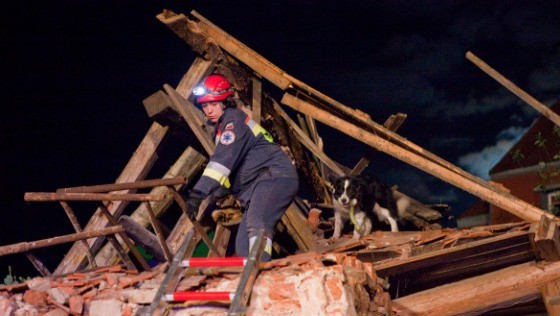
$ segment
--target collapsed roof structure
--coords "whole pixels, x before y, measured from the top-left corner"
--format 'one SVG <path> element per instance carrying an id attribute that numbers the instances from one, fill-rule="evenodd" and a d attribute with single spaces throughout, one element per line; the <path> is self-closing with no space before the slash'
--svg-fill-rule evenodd
<path id="1" fill-rule="evenodd" d="M 0 256 L 24 252 L 48 282 L 48 290 L 61 287 L 70 288 L 68 297 L 81 296 L 84 304 L 72 307 L 69 298 L 57 301 L 44 299 L 41 304 L 53 301 L 72 313 L 107 314 L 102 305 L 93 304 L 108 297 L 87 294 L 93 289 L 100 294 L 108 289 L 142 288 L 142 281 L 151 280 L 160 285 L 171 272 L 167 269 L 181 248 L 189 258 L 202 237 L 209 248 L 209 256 L 222 257 L 228 253 L 228 245 L 235 228 L 214 223 L 207 215 L 200 223 L 190 221 L 183 215 L 173 219 L 173 228 L 167 233 L 162 221 L 185 202 L 180 193 L 197 179 L 214 148 L 210 130 L 192 101 L 191 91 L 202 78 L 211 73 L 221 73 L 233 84 L 238 95 L 239 106 L 250 113 L 254 120 L 264 126 L 293 158 L 312 199 L 296 198 L 279 223 L 274 245 L 275 260 L 266 265 L 254 285 L 247 314 L 302 314 L 310 312 L 319 314 L 442 315 L 532 312 L 559 312 L 560 272 L 560 243 L 557 218 L 550 213 L 515 197 L 502 187 L 476 177 L 409 141 L 395 132 L 407 117 L 401 113 L 394 114 L 382 125 L 375 122 L 364 112 L 347 107 L 288 74 L 194 11 L 188 16 L 165 10 L 156 17 L 188 44 L 198 56 L 175 88 L 168 84 L 144 100 L 145 111 L 155 121 L 114 184 L 65 188 L 52 193 L 30 192 L 25 195 L 26 202 L 60 202 L 77 233 L 45 240 L 0 247 Z M 367 167 L 375 151 L 381 151 L 477 196 L 521 218 L 524 222 L 482 227 L 464 230 L 443 229 L 438 224 L 441 213 L 413 199 L 405 219 L 411 230 L 395 233 L 378 231 L 359 240 L 343 237 L 337 240 L 330 239 L 332 225 L 327 219 L 332 216 L 329 177 L 359 174 Z M 316 120 L 372 147 L 354 167 L 341 166 L 322 151 L 322 140 L 316 129 Z M 186 274 L 180 284 L 177 278 L 175 285 L 184 288 L 206 288 L 234 287 L 225 275 L 231 271 L 217 269 L 203 277 Z M 74 243 L 53 273 L 32 253 L 33 249 L 63 242 Z M 173 163 L 160 168 L 167 171 L 157 179 L 146 180 L 147 175 L 153 175 L 156 162 L 168 147 L 164 139 L 178 136 L 188 145 L 185 151 L 170 154 Z M 71 201 L 98 202 L 99 207 L 83 229 L 70 206 Z M 116 308 L 124 311 L 142 313 L 157 295 L 158 286 L 151 286 L 150 299 L 122 299 Z M 286 279 L 295 275 L 301 277 L 307 271 L 321 278 L 306 291 L 326 294 L 313 297 L 298 292 L 306 278 L 289 283 Z M 23 285 L 1 287 L 0 292 L 38 291 L 37 280 Z M 141 245 L 164 263 L 153 268 L 134 245 Z M 283 95 L 279 103 L 262 88 L 270 84 Z M 223 208 L 236 207 L 232 198 L 220 202 Z M 225 312 L 224 308 L 211 305 L 205 313 Z M 284 293 L 274 293 L 275 282 L 285 285 Z M 283 106 L 296 112 L 299 124 L 295 122 Z M 100 287 L 99 279 L 106 279 L 114 288 Z M 142 272 L 136 279 L 127 274 L 135 270 Z M 397 198 L 405 194 L 394 189 Z M 202 307 L 182 306 L 182 310 Z M 170 304 L 162 308 L 170 313 Z M 213 231 L 213 241 L 206 233 Z M 82 283 L 72 281 L 82 276 Z M 272 285 L 262 280 L 274 280 Z"/>

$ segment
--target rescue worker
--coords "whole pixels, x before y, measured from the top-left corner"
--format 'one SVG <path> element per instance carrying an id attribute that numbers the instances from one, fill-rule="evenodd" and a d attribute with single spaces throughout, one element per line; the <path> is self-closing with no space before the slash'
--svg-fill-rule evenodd
<path id="1" fill-rule="evenodd" d="M 226 191 L 232 193 L 241 204 L 244 210 L 235 241 L 235 250 L 237 255 L 247 257 L 261 229 L 265 229 L 266 245 L 260 261 L 271 261 L 272 241 L 276 224 L 293 200 L 298 191 L 299 181 L 296 169 L 288 155 L 273 140 L 269 133 L 235 105 L 233 88 L 224 76 L 217 74 L 210 74 L 193 91 L 196 97 L 196 103 L 200 106 L 209 123 L 214 125 L 215 150 L 201 177 L 190 192 L 187 201 L 187 213 L 191 218 L 195 218 L 202 200 L 209 196 L 221 199 Z"/>

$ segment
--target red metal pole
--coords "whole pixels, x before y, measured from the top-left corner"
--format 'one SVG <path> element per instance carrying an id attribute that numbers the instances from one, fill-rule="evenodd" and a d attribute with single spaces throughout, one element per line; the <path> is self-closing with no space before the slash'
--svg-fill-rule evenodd
<path id="1" fill-rule="evenodd" d="M 182 302 L 187 301 L 230 301 L 233 299 L 234 293 L 230 292 L 204 292 L 188 291 L 183 292 L 174 292 L 173 294 L 169 294 L 165 295 L 165 299 L 168 301 Z"/>
<path id="2" fill-rule="evenodd" d="M 180 263 L 182 267 L 227 267 L 225 266 L 231 267 L 233 266 L 240 267 L 244 266 L 247 260 L 243 257 L 228 257 L 224 258 L 218 257 L 212 258 L 192 258 L 184 260 Z"/>

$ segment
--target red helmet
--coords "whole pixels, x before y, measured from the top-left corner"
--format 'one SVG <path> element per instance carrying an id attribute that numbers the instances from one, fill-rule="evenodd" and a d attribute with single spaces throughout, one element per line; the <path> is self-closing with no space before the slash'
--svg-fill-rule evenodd
<path id="1" fill-rule="evenodd" d="M 227 79 L 223 76 L 218 74 L 211 74 L 203 80 L 201 84 L 200 84 L 194 88 L 193 93 L 196 97 L 196 102 L 201 103 L 217 101 L 223 101 L 228 97 L 234 94 L 231 85 Z"/>

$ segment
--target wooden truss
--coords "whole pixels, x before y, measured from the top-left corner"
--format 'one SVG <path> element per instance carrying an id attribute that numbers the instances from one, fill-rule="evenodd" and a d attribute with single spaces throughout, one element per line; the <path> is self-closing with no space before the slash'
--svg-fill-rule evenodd
<path id="1" fill-rule="evenodd" d="M 188 16 L 166 10 L 156 17 L 192 47 L 197 56 L 187 72 L 175 87 L 168 84 L 144 100 L 144 107 L 154 122 L 148 132 L 114 184 L 65 188 L 52 192 L 26 193 L 25 200 L 32 202 L 59 202 L 69 218 L 76 233 L 44 240 L 0 247 L 0 256 L 24 252 L 43 275 L 51 274 L 31 251 L 54 243 L 73 242 L 72 247 L 52 274 L 60 275 L 89 267 L 113 265 L 122 262 L 130 269 L 151 269 L 133 245 L 137 243 L 151 250 L 160 260 L 170 262 L 188 237 L 190 250 L 203 238 L 211 250 L 209 256 L 224 256 L 232 233 L 229 228 L 203 221 L 191 223 L 183 213 L 167 237 L 157 219 L 175 204 L 181 208 L 184 202 L 180 193 L 198 177 L 214 148 L 210 129 L 193 103 L 192 89 L 205 76 L 213 72 L 223 74 L 235 87 L 237 104 L 272 133 L 278 143 L 291 154 L 298 170 L 316 197 L 315 205 L 299 198 L 289 207 L 278 226 L 278 234 L 290 239 L 295 248 L 287 249 L 286 240 L 276 239 L 273 247 L 278 254 L 291 255 L 295 252 L 310 254 L 333 252 L 351 252 L 362 260 L 376 262 L 379 255 L 392 256 L 389 252 L 356 249 L 364 246 L 363 241 L 341 239 L 334 243 L 317 243 L 316 232 L 321 230 L 317 207 L 331 205 L 328 179 L 332 176 L 362 173 L 377 151 L 383 152 L 506 210 L 532 224 L 531 228 L 449 248 L 461 238 L 442 239 L 442 233 L 432 236 L 438 251 L 428 247 L 412 247 L 418 252 L 404 260 L 379 264 L 376 268 L 378 275 L 388 278 L 419 279 L 418 292 L 394 300 L 394 309 L 404 313 L 431 314 L 462 313 L 474 310 L 485 310 L 542 293 L 549 310 L 557 309 L 559 287 L 558 274 L 560 254 L 558 219 L 550 213 L 515 197 L 502 188 L 472 175 L 395 133 L 407 116 L 398 112 L 381 125 L 375 122 L 364 112 L 344 105 L 291 76 L 194 11 Z M 353 167 L 343 166 L 330 158 L 323 150 L 323 141 L 317 132 L 317 121 L 342 132 L 372 147 Z M 189 134 L 193 141 L 160 179 L 146 180 L 170 131 Z M 430 239 L 430 219 L 441 215 L 412 198 L 409 220 L 420 230 L 424 240 Z M 72 201 L 88 201 L 100 204 L 83 229 L 69 205 Z M 483 287 L 499 279 L 506 283 L 484 289 L 484 301 L 478 306 L 464 288 Z M 514 292 L 517 274 L 525 274 L 529 292 Z M 279 103 L 263 90 L 264 81 L 279 89 L 282 97 Z M 398 239 L 406 243 L 410 236 L 402 233 L 383 241 L 385 245 Z M 140 202 L 139 206 L 127 216 L 122 215 L 129 202 Z M 431 286 L 441 284 L 442 280 L 457 280 L 445 290 Z M 295 110 L 298 123 L 294 121 L 282 106 Z M 465 277 L 460 271 L 471 271 L 477 279 Z M 215 232 L 213 241 L 204 235 L 212 228 Z M 513 261 L 517 265 L 509 270 L 499 270 Z M 200 208 L 200 215 L 210 206 L 206 200 Z M 504 291 L 507 295 L 499 298 L 491 293 Z M 150 193 L 136 193 L 141 189 L 151 189 Z M 496 257 L 495 261 L 486 261 L 487 256 Z M 394 189 L 397 197 L 405 194 Z M 493 270 L 492 274 L 476 275 Z M 199 232 L 194 238 L 192 230 Z M 127 255 L 130 250 L 134 260 Z"/>

